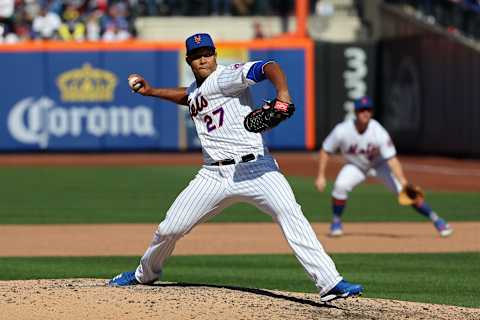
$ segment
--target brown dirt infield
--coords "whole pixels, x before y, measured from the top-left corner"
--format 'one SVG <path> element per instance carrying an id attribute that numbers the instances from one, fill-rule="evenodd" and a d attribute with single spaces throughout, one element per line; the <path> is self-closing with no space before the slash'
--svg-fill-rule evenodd
<path id="1" fill-rule="evenodd" d="M 407 320 L 416 319 L 431 319 L 440 320 L 461 319 L 470 320 L 479 319 L 480 310 L 468 308 L 391 300 L 362 298 L 339 300 L 328 305 L 319 303 L 317 294 L 294 293 L 235 287 L 207 286 L 172 283 L 160 283 L 153 286 L 139 286 L 124 288 L 111 288 L 105 286 L 105 280 L 93 279 L 69 279 L 59 280 L 0 281 L 0 309 L 2 313 L 2 319 L 14 319 L 18 320 L 29 319 L 69 320 L 102 319 L 120 320 L 155 319 L 174 319 L 178 320 L 195 319 L 223 320 L 228 319 L 313 319 L 321 320 L 330 319 L 383 319 Z"/>
<path id="2" fill-rule="evenodd" d="M 473 319 L 480 319 L 480 309 L 474 309 L 390 300 L 360 298 L 337 301 L 328 306 L 319 303 L 318 295 L 242 288 L 160 283 L 154 286 L 138 286 L 131 288 L 110 288 L 105 286 L 105 280 L 83 279 L 60 280 L 0 281 L 0 309 L 1 319 L 259 319 Z M 147 245 L 156 225 L 102 225 L 44 226 L 0 226 L 0 256 L 50 256 L 141 255 Z M 315 224 L 314 229 L 327 252 L 431 252 L 480 251 L 479 223 L 454 223 L 455 235 L 446 239 L 439 238 L 430 223 L 354 223 L 346 225 L 346 236 L 340 239 L 332 239 L 325 236 L 327 224 Z M 290 253 L 276 224 L 203 224 L 179 242 L 175 255 L 204 254 Z M 480 192 L 480 161 L 452 159 L 400 157 L 406 174 L 413 182 L 431 190 Z M 201 165 L 201 155 L 196 153 L 169 154 L 49 155 L 0 155 L 0 166 L 23 166 L 120 165 Z M 284 174 L 312 177 L 312 183 L 317 170 L 315 153 L 275 153 Z M 334 157 L 326 174 L 332 180 L 343 162 L 338 158 Z"/>
<path id="3" fill-rule="evenodd" d="M 156 226 L 151 224 L 120 224 L 116 225 L 0 225 L 0 252 L 0 256 L 137 256 L 142 254 L 150 241 Z M 444 252 L 480 252 L 479 234 L 480 222 L 461 222 L 451 223 L 455 231 L 450 238 L 440 238 L 430 222 L 423 223 L 345 223 L 345 236 L 338 238 L 327 237 L 328 224 L 320 223 L 312 224 L 320 241 L 328 253 L 388 253 L 397 252 L 401 253 Z M 192 232 L 179 241 L 173 255 L 272 254 L 292 253 L 284 239 L 279 227 L 272 223 L 211 223 L 197 226 Z"/>

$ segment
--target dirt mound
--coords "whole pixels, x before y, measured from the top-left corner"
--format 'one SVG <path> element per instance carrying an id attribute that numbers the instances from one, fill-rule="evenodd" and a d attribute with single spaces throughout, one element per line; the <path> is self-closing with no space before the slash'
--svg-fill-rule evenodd
<path id="1" fill-rule="evenodd" d="M 294 293 L 236 287 L 173 283 L 160 283 L 153 286 L 138 286 L 123 288 L 113 288 L 105 286 L 106 280 L 92 279 L 67 279 L 56 280 L 0 281 L 0 308 L 3 319 L 83 319 L 199 319 L 338 319 L 480 319 L 480 309 L 475 309 L 389 300 L 360 298 L 336 301 L 330 304 L 320 304 L 318 294 Z"/>

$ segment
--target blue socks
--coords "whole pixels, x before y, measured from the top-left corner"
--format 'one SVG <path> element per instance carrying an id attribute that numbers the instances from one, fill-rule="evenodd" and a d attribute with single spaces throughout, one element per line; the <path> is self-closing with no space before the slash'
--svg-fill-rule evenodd
<path id="1" fill-rule="evenodd" d="M 435 222 L 437 219 L 438 221 L 438 216 L 430 207 L 427 203 L 423 201 L 420 205 L 412 205 L 412 206 L 417 212 L 431 220 Z"/>

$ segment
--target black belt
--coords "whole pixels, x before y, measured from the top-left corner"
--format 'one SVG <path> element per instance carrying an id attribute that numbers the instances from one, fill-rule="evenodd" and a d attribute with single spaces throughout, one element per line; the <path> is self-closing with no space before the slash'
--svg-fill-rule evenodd
<path id="1" fill-rule="evenodd" d="M 226 160 L 222 160 L 209 164 L 212 166 L 229 165 L 234 164 L 236 163 L 234 159 L 224 159 Z M 241 161 L 239 162 L 247 162 L 251 161 L 255 159 L 255 155 L 253 154 L 248 154 L 241 157 Z"/>

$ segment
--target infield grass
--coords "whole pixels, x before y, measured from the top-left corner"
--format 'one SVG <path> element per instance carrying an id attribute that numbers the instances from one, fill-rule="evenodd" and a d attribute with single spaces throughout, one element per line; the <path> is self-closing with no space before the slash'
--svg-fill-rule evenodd
<path id="1" fill-rule="evenodd" d="M 332 255 L 338 269 L 344 277 L 350 281 L 361 283 L 365 289 L 364 296 L 369 297 L 444 304 L 480 308 L 480 281 L 478 275 L 478 267 L 480 263 L 480 253 L 447 253 L 445 254 L 336 254 Z M 222 286 L 233 286 L 245 288 L 260 288 L 299 292 L 317 292 L 315 288 L 295 258 L 290 255 L 245 255 L 241 256 L 174 256 L 169 259 L 164 270 L 163 281 Z M 0 280 L 62 278 L 103 278 L 108 279 L 123 271 L 135 269 L 140 257 L 99 257 L 77 258 L 70 257 L 62 258 L 51 258 L 0 258 L 1 269 Z"/>
<path id="2" fill-rule="evenodd" d="M 159 223 L 176 197 L 196 174 L 198 167 L 159 167 L 0 167 L 0 193 L 3 199 L 0 203 L 0 224 L 120 223 Z M 402 207 L 398 205 L 394 196 L 380 184 L 364 184 L 353 190 L 344 215 L 345 221 L 426 221 L 409 207 Z M 457 221 L 480 221 L 480 193 L 470 192 L 431 192 L 427 190 L 427 199 L 433 209 L 448 220 Z M 297 177 L 288 177 L 298 201 L 302 206 L 304 213 L 310 221 L 331 221 L 330 199 L 331 184 L 326 192 L 319 194 L 313 186 L 313 178 Z M 234 222 L 250 222 L 271 221 L 270 217 L 260 212 L 252 206 L 244 204 L 237 204 L 227 209 L 211 221 Z"/>

